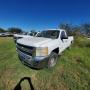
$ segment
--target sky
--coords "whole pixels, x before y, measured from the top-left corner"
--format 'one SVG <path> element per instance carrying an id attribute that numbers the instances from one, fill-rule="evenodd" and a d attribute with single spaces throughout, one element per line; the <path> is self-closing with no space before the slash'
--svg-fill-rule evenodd
<path id="1" fill-rule="evenodd" d="M 70 23 L 78 25 L 79 24 L 86 22 L 90 22 L 90 0 L 0 0 L 0 27 L 4 28 L 5 29 L 12 27 L 17 27 L 22 29 L 26 31 L 29 31 L 33 29 L 37 30 L 41 30 L 49 28 L 57 28 L 60 23 Z"/>

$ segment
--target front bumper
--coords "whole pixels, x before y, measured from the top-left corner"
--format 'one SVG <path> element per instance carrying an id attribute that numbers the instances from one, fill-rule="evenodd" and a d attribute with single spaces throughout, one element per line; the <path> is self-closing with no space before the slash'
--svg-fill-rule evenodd
<path id="1" fill-rule="evenodd" d="M 40 58 L 38 57 L 39 58 L 33 57 L 32 56 L 22 53 L 24 52 L 18 51 L 18 56 L 20 60 L 23 64 L 32 68 L 40 69 L 41 68 L 45 68 L 43 67 L 47 66 L 48 61 L 49 57 L 50 56 L 46 57 L 41 58 L 40 56 Z"/>

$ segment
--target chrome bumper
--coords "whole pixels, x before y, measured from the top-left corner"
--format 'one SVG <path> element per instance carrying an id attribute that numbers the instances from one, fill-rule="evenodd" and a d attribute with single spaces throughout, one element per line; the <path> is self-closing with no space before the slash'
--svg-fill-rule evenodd
<path id="1" fill-rule="evenodd" d="M 48 58 L 50 57 L 33 57 L 22 52 L 18 50 L 17 49 L 18 55 L 18 56 L 21 62 L 26 65 L 30 67 L 37 68 L 42 68 L 46 66 L 48 61 Z"/>

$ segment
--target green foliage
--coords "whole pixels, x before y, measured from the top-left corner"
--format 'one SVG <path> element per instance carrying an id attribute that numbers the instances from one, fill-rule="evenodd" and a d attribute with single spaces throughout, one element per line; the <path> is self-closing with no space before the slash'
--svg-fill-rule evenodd
<path id="1" fill-rule="evenodd" d="M 74 45 L 81 47 L 89 47 L 90 49 L 90 40 L 83 36 L 79 36 L 81 37 L 75 37 L 75 43 L 74 41 L 75 44 Z"/>

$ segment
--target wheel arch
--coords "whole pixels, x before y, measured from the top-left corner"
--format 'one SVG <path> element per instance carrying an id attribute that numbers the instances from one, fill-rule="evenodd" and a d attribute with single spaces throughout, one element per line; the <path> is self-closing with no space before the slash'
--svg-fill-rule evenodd
<path id="1" fill-rule="evenodd" d="M 57 54 L 59 54 L 59 47 L 55 48 L 54 50 L 52 50 L 51 54 L 53 52 Z"/>

